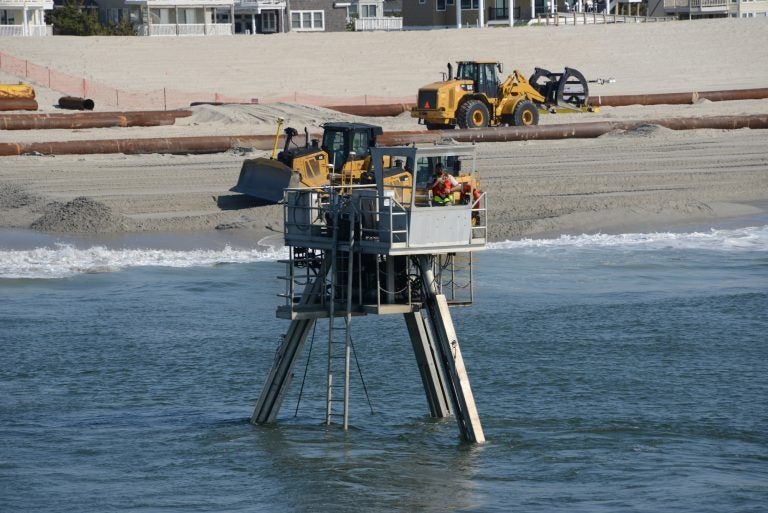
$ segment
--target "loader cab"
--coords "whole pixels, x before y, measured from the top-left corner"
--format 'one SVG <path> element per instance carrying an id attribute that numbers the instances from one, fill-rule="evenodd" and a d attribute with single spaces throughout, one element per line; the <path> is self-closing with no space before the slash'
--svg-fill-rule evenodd
<path id="1" fill-rule="evenodd" d="M 475 92 L 483 94 L 490 98 L 497 98 L 500 83 L 497 71 L 501 74 L 502 68 L 501 63 L 482 61 L 463 61 L 458 63 L 456 79 L 463 80 L 472 80 L 474 84 L 474 88 Z"/>
<path id="2" fill-rule="evenodd" d="M 417 180 L 416 184 L 417 190 L 426 190 L 429 184 L 433 183 L 435 179 L 433 175 L 434 169 L 439 162 L 447 172 L 455 178 L 461 177 L 462 163 L 459 156 L 448 156 L 419 156 L 416 161 L 416 174 Z"/>
<path id="3" fill-rule="evenodd" d="M 330 162 L 334 173 L 340 173 L 347 162 L 352 161 L 363 161 L 369 155 L 371 147 L 375 146 L 377 136 L 384 132 L 380 126 L 361 123 L 334 122 L 322 124 L 324 130 L 321 148 L 328 153 Z"/>

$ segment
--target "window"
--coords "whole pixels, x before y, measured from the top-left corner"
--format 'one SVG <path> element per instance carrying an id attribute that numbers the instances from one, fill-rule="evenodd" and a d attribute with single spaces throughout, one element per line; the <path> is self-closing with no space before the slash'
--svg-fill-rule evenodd
<path id="1" fill-rule="evenodd" d="M 324 11 L 291 11 L 291 29 L 297 31 L 324 31 Z"/>
<path id="2" fill-rule="evenodd" d="M 178 24 L 190 24 L 203 23 L 199 15 L 203 13 L 198 9 L 188 8 L 178 8 Z"/>
<path id="3" fill-rule="evenodd" d="M 122 13 L 122 9 L 111 8 L 107 8 L 106 11 L 105 21 L 109 24 L 118 24 L 123 18 Z"/>
<path id="4" fill-rule="evenodd" d="M 262 11 L 261 16 L 261 24 L 262 32 L 266 33 L 269 32 L 276 32 L 276 28 L 277 20 L 276 11 Z"/>
<path id="5" fill-rule="evenodd" d="M 363 159 L 367 155 L 369 151 L 368 140 L 368 133 L 356 133 L 353 135 L 352 146 L 351 151 L 356 154 L 355 160 L 359 160 Z"/>
<path id="6" fill-rule="evenodd" d="M 478 9 L 479 7 L 479 0 L 461 0 L 461 9 L 463 10 Z"/>
<path id="7" fill-rule="evenodd" d="M 437 0 L 436 3 L 436 10 L 439 11 L 445 11 L 446 9 L 446 0 Z"/>
<path id="8" fill-rule="evenodd" d="M 150 15 L 153 23 L 162 24 L 171 24 L 176 23 L 175 12 L 168 8 L 154 8 L 150 10 Z"/>
<path id="9" fill-rule="evenodd" d="M 377 6 L 374 4 L 360 4 L 361 13 L 361 17 L 365 18 L 370 17 L 377 17 Z"/>
<path id="10" fill-rule="evenodd" d="M 0 10 L 0 24 L 7 25 L 15 25 L 15 19 L 11 10 Z"/>

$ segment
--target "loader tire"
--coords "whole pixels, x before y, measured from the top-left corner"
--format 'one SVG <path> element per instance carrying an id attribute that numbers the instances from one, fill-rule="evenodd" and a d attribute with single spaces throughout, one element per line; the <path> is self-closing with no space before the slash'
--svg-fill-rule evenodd
<path id="1" fill-rule="evenodd" d="M 489 113 L 487 108 L 484 103 L 478 100 L 469 100 L 460 106 L 457 112 L 457 123 L 460 128 L 483 128 L 489 126 Z"/>
<path id="2" fill-rule="evenodd" d="M 535 104 L 527 99 L 523 101 L 519 102 L 514 111 L 513 116 L 514 126 L 533 126 L 538 124 L 539 118 L 539 113 Z"/>

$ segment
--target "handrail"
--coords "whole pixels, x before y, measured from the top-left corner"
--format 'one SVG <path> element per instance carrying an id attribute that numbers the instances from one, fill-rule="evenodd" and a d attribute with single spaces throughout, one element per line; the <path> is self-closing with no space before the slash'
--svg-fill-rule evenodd
<path id="1" fill-rule="evenodd" d="M 664 8 L 673 8 L 688 9 L 686 8 L 697 9 L 719 7 L 728 8 L 728 0 L 664 0 Z"/>
<path id="2" fill-rule="evenodd" d="M 42 24 L 35 25 L 31 24 L 26 25 L 26 29 L 24 25 L 6 25 L 0 24 L 0 37 L 11 36 L 15 37 L 22 36 L 35 36 L 39 37 L 51 35 L 52 30 L 51 26 Z"/>
<path id="3" fill-rule="evenodd" d="M 591 12 L 570 12 L 572 13 L 542 14 L 537 15 L 536 23 L 540 25 L 552 25 L 556 26 L 563 25 L 592 24 L 625 23 L 639 23 L 676 21 L 676 18 L 670 17 L 652 17 L 628 15 L 621 15 Z"/>
<path id="4" fill-rule="evenodd" d="M 359 18 L 355 19 L 355 31 L 375 31 L 379 30 L 388 31 L 401 31 L 403 26 L 403 21 L 401 17 L 367 17 L 365 18 Z"/>

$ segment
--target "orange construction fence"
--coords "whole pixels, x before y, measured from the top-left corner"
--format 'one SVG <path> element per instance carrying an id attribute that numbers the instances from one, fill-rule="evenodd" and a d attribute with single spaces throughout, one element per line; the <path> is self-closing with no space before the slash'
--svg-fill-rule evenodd
<path id="1" fill-rule="evenodd" d="M 64 96 L 71 96 L 92 99 L 99 109 L 107 108 L 121 110 L 170 110 L 189 107 L 190 103 L 258 103 L 265 104 L 281 102 L 320 106 L 363 105 L 374 105 L 404 103 L 415 103 L 415 96 L 401 97 L 388 97 L 365 95 L 344 98 L 309 95 L 297 92 L 279 97 L 259 97 L 243 98 L 231 96 L 216 92 L 188 92 L 165 88 L 156 90 L 140 91 L 120 89 L 83 77 L 78 77 L 0 52 L 0 71 L 16 76 L 27 82 L 59 92 Z"/>

